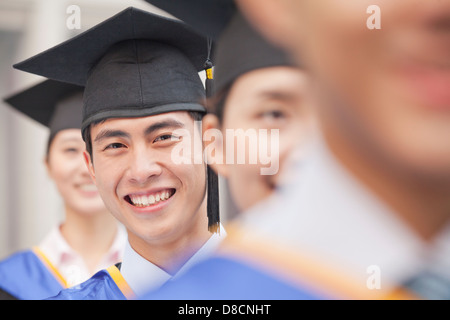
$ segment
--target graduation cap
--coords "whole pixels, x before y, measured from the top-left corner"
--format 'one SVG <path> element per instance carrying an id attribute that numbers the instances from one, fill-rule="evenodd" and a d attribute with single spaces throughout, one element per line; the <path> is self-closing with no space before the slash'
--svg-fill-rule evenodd
<path id="1" fill-rule="evenodd" d="M 82 100 L 83 88 L 84 87 L 52 80 L 46 80 L 42 82 L 6 98 L 3 100 L 13 107 L 36 121 L 50 129 L 50 142 L 59 131 L 66 129 L 80 129 L 82 117 Z"/>
<path id="2" fill-rule="evenodd" d="M 257 31 L 253 28 L 237 9 L 234 0 L 144 0 L 182 20 L 191 26 L 198 32 L 212 38 L 215 42 L 214 61 L 214 90 L 219 93 L 241 75 L 256 69 L 275 66 L 294 66 L 295 64 L 284 51 L 269 42 Z"/>
<path id="3" fill-rule="evenodd" d="M 206 93 L 198 73 L 204 69 L 211 51 L 211 43 L 183 22 L 154 14 L 130 7 L 77 36 L 13 66 L 18 69 L 60 81 L 85 86 L 84 96 L 82 129 L 84 139 L 86 130 L 91 124 L 111 118 L 122 118 L 141 117 L 176 111 L 189 111 L 206 112 L 203 102 Z M 219 225 L 219 213 L 215 205 L 208 202 L 208 226 L 211 231 L 216 231 Z M 208 195 L 216 193 L 208 187 Z"/>

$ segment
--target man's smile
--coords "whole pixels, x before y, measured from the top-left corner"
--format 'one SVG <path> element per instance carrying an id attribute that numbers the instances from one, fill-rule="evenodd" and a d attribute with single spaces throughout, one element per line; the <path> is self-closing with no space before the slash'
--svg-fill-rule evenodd
<path id="1" fill-rule="evenodd" d="M 149 207 L 157 204 L 163 201 L 165 201 L 171 197 L 175 194 L 176 190 L 172 188 L 168 188 L 166 189 L 162 189 L 144 194 L 140 193 L 128 194 L 125 198 L 126 201 L 134 206 L 142 208 L 143 207 Z"/>

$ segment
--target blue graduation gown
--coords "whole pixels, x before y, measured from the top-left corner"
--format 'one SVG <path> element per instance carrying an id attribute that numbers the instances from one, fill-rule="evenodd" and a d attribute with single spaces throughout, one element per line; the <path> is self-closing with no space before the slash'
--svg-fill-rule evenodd
<path id="1" fill-rule="evenodd" d="M 112 266 L 107 269 L 98 272 L 88 280 L 76 286 L 63 290 L 57 295 L 46 300 L 119 300 L 134 299 L 134 294 L 122 276 L 117 266 Z"/>
<path id="2" fill-rule="evenodd" d="M 0 262 L 0 288 L 18 299 L 25 300 L 40 300 L 54 295 L 66 287 L 65 281 L 55 268 L 51 264 L 42 252 L 36 246 L 35 248 L 16 253 L 4 260 Z"/>
<path id="3" fill-rule="evenodd" d="M 215 255 L 190 268 L 187 272 L 175 280 L 168 282 L 159 289 L 143 295 L 141 299 L 188 300 L 274 300 L 347 299 L 405 299 L 416 298 L 401 288 L 383 292 L 377 292 L 367 289 L 366 283 L 359 278 L 355 278 L 344 269 L 328 261 L 299 250 L 277 244 L 271 239 L 264 238 L 236 226 L 227 226 L 228 235 Z"/>
<path id="4" fill-rule="evenodd" d="M 167 283 L 158 290 L 144 295 L 141 299 L 152 300 L 268 300 L 299 300 L 322 299 L 329 299 L 330 297 L 317 291 L 312 288 L 304 287 L 297 287 L 270 274 L 254 267 L 242 261 L 235 260 L 228 257 L 213 257 L 196 265 L 175 281 Z"/>

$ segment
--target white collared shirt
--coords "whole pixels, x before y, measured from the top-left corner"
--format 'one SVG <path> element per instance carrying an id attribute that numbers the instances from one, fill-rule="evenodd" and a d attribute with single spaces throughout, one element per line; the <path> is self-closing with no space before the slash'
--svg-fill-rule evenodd
<path id="1" fill-rule="evenodd" d="M 175 275 L 171 275 L 165 271 L 144 258 L 135 251 L 127 241 L 122 264 L 120 270 L 121 273 L 126 282 L 137 296 L 141 296 L 151 290 L 157 289 L 167 281 L 175 279 L 185 272 L 193 265 L 210 256 L 217 248 L 222 241 L 226 236 L 226 232 L 222 225 L 220 225 L 220 234 L 214 233 L 196 253 L 179 269 Z"/>
<path id="2" fill-rule="evenodd" d="M 54 227 L 38 246 L 55 268 L 56 268 L 66 281 L 69 287 L 76 285 L 89 279 L 92 275 L 88 269 L 86 264 L 80 254 L 73 250 L 61 234 L 59 225 Z M 94 273 L 121 261 L 124 251 L 126 240 L 126 232 L 123 226 L 119 225 L 117 234 L 109 250 L 102 258 Z"/>
<path id="3" fill-rule="evenodd" d="M 349 271 L 352 276 L 359 279 L 363 288 L 367 286 L 367 281 L 373 266 L 380 269 L 383 289 L 399 284 L 426 266 L 429 261 L 430 251 L 450 253 L 450 227 L 446 229 L 438 239 L 435 246 L 427 245 L 394 214 L 390 208 L 386 205 L 344 168 L 327 148 L 323 141 L 318 141 L 309 158 L 296 173 L 295 182 L 280 194 L 239 217 L 241 223 L 264 236 L 279 241 L 287 246 L 301 251 L 305 249 L 339 267 Z M 450 267 L 446 272 L 450 279 Z M 450 259 L 447 254 L 447 261 L 450 266 Z"/>

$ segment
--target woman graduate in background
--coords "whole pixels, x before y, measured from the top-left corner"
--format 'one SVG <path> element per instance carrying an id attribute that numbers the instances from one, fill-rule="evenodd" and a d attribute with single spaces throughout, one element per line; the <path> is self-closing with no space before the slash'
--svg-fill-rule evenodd
<path id="1" fill-rule="evenodd" d="M 110 215 L 91 180 L 83 160 L 84 143 L 81 136 L 82 96 L 84 88 L 51 80 L 47 80 L 4 100 L 31 118 L 48 127 L 50 131 L 45 161 L 49 176 L 54 182 L 63 200 L 65 217 L 64 222 L 54 228 L 39 245 L 27 250 L 14 254 L 0 263 L 0 289 L 19 299 L 43 299 L 56 294 L 64 288 L 75 285 L 87 279 L 97 271 L 120 261 L 126 239 L 125 233 L 114 218 Z"/>

